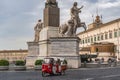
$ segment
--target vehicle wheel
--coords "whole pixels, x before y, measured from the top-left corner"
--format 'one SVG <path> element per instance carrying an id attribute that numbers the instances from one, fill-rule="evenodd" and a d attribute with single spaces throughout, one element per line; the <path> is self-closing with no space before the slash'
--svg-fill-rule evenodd
<path id="1" fill-rule="evenodd" d="M 60 72 L 59 75 L 62 75 L 62 72 Z"/>
<path id="2" fill-rule="evenodd" d="M 42 72 L 42 77 L 45 77 L 46 75 L 46 73 L 44 72 Z"/>
<path id="3" fill-rule="evenodd" d="M 51 73 L 50 76 L 53 76 L 55 74 Z"/>

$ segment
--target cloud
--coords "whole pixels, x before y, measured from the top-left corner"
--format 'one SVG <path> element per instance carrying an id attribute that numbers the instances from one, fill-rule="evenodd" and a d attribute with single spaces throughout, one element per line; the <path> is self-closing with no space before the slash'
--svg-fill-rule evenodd
<path id="1" fill-rule="evenodd" d="M 33 40 L 34 36 L 34 29 L 33 29 L 38 19 L 43 19 L 43 11 L 45 3 L 45 0 L 1 0 L 0 5 L 0 46 L 1 44 L 0 49 L 13 49 L 26 48 L 27 50 L 27 46 L 26 42 L 29 41 Z M 80 13 L 80 15 L 81 21 L 86 23 L 87 24 L 91 23 L 93 21 L 92 16 L 93 14 L 95 18 L 96 14 L 97 16 L 96 9 L 98 9 L 99 15 L 103 15 L 103 22 L 107 22 L 113 20 L 117 18 L 120 18 L 120 9 L 119 11 L 120 5 L 120 0 L 68 0 L 57 0 L 60 10 L 60 20 L 61 24 L 65 23 L 69 18 L 70 20 L 70 9 L 72 6 L 74 1 L 78 2 L 78 7 L 81 7 L 79 6 L 84 5 L 84 8 L 82 9 L 82 13 Z M 82 28 L 80 28 L 79 30 L 80 32 Z"/>
<path id="2" fill-rule="evenodd" d="M 44 15 L 40 13 L 43 13 L 44 6 L 41 4 L 38 5 L 37 5 L 33 8 L 35 9 L 30 10 L 32 11 L 23 12 L 23 14 L 31 16 L 36 16 L 34 17 L 38 16 L 42 16 Z"/>
<path id="3" fill-rule="evenodd" d="M 108 8 L 119 7 L 120 7 L 120 1 L 113 2 L 109 1 L 104 1 L 106 0 L 102 1 L 98 4 L 99 7 L 104 9 Z"/>

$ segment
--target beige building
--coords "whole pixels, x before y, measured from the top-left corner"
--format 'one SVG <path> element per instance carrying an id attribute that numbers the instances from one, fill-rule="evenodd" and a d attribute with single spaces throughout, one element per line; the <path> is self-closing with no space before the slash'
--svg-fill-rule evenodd
<path id="1" fill-rule="evenodd" d="M 95 54 L 99 53 L 98 57 L 99 56 L 100 57 L 104 57 L 104 56 L 108 57 L 115 56 L 113 57 L 117 56 L 115 57 L 120 58 L 120 18 L 109 22 L 103 24 L 99 16 L 96 16 L 96 19 L 92 24 L 88 25 L 88 29 L 85 31 L 79 33 L 78 36 L 81 40 L 80 47 L 81 51 L 83 49 L 81 48 L 90 47 L 90 54 Z M 97 50 L 92 51 L 94 50 L 92 50 L 93 46 L 97 46 L 96 47 Z M 82 53 L 80 50 L 80 54 L 83 54 L 83 50 Z M 100 51 L 101 48 L 100 47 L 102 47 L 102 50 L 103 51 Z M 112 51 L 111 51 L 108 49 L 112 49 Z M 98 47 L 100 48 L 99 50 L 98 48 Z M 105 49 L 107 50 L 103 50 L 103 49 Z"/>
<path id="2" fill-rule="evenodd" d="M 0 53 L 0 60 L 3 59 L 9 60 L 10 62 L 18 60 L 25 60 L 28 53 L 28 50 L 1 50 Z"/>

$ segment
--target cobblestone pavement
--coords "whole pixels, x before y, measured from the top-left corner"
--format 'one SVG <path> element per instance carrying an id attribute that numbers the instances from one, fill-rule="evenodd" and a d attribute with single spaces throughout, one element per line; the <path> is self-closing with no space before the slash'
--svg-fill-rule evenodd
<path id="1" fill-rule="evenodd" d="M 65 75 L 60 76 L 56 75 L 57 76 L 52 76 L 42 77 L 41 75 L 41 71 L 28 70 L 26 71 L 0 71 L 0 80 L 120 80 L 120 68 L 118 67 L 116 68 L 98 68 L 100 69 L 95 68 L 89 69 L 91 68 L 87 69 L 83 68 L 85 69 L 77 69 L 67 70 Z"/>

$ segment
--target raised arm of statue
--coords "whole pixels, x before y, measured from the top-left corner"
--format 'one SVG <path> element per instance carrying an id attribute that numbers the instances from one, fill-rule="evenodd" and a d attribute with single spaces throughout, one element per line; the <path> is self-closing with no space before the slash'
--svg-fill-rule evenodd
<path id="1" fill-rule="evenodd" d="M 79 8 L 77 9 L 80 10 L 84 7 L 83 5 Z"/>

